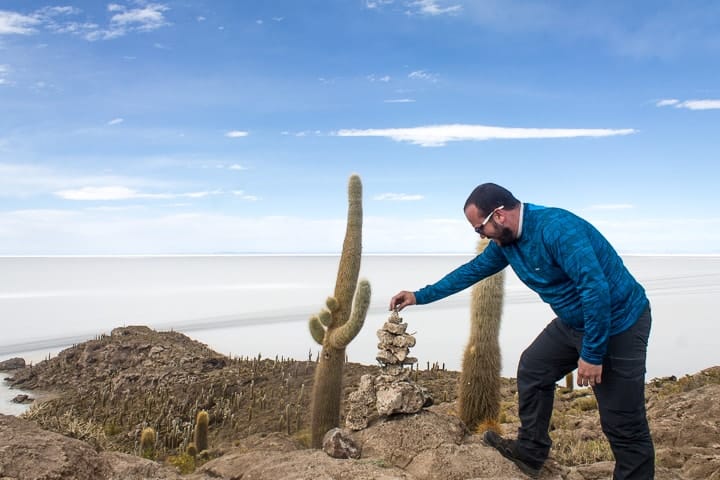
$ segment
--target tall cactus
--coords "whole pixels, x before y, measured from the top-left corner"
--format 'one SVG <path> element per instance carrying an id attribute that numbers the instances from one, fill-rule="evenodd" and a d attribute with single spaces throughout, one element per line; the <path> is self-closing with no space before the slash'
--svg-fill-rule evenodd
<path id="1" fill-rule="evenodd" d="M 478 431 L 492 429 L 501 434 L 498 422 L 500 411 L 500 384 L 501 356 L 499 344 L 499 334 L 504 292 L 504 273 L 502 271 L 477 283 L 473 288 L 471 294 L 471 327 L 469 339 L 464 354 L 458 392 L 458 408 L 459 416 L 469 429 Z M 489 239 L 481 239 L 476 247 L 479 254 L 488 246 Z"/>
<path id="2" fill-rule="evenodd" d="M 353 174 L 349 178 L 347 226 L 337 276 L 334 295 L 326 300 L 326 308 L 317 315 L 310 318 L 309 326 L 312 337 L 323 347 L 315 373 L 312 398 L 312 414 L 311 423 L 313 448 L 320 448 L 324 434 L 339 425 L 342 388 L 342 376 L 346 346 L 352 341 L 362 328 L 369 306 L 371 293 L 369 281 L 362 279 L 358 284 L 362 246 L 362 185 L 359 175 Z"/>

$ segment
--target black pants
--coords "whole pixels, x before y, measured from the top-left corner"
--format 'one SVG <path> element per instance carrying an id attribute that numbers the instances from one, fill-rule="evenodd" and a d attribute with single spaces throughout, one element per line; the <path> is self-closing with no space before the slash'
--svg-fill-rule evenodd
<path id="1" fill-rule="evenodd" d="M 602 372 L 602 382 L 593 388 L 597 400 L 602 428 L 610 444 L 616 460 L 614 480 L 641 479 L 645 480 L 654 478 L 654 449 L 646 417 L 644 392 L 646 352 L 651 323 L 651 315 L 649 307 L 631 328 L 610 338 Z M 553 405 L 556 382 L 576 368 L 582 343 L 583 334 L 567 326 L 556 317 L 522 354 L 518 369 L 519 414 L 521 425 L 519 429 L 517 446 L 519 453 L 531 463 L 541 464 L 548 458 L 551 442 L 548 432 Z"/>

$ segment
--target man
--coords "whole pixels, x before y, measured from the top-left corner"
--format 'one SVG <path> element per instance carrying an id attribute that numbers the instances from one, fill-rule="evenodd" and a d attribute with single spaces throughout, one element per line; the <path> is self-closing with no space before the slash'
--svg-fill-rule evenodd
<path id="1" fill-rule="evenodd" d="M 390 309 L 401 309 L 409 305 L 430 303 L 460 291 L 510 265 L 521 280 L 551 306 L 557 316 L 521 355 L 517 375 L 520 425 L 516 440 L 505 439 L 490 430 L 483 435 L 485 443 L 497 449 L 531 477 L 537 477 L 549 453 L 551 442 L 548 432 L 556 382 L 577 368 L 577 385 L 592 387 L 597 399 L 602 429 L 609 441 L 616 460 L 613 479 L 654 479 L 654 449 L 646 418 L 644 393 L 646 349 L 651 323 L 649 302 L 641 285 L 633 278 L 612 246 L 591 224 L 568 211 L 519 202 L 506 188 L 490 183 L 477 186 L 464 205 L 465 216 L 477 233 L 492 240 L 482 253 L 433 284 L 414 292 L 403 291 L 391 298 Z"/>

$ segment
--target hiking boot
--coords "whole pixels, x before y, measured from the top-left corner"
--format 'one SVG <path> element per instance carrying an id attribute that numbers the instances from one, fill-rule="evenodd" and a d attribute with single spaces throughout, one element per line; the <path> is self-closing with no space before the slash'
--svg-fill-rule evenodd
<path id="1" fill-rule="evenodd" d="M 486 445 L 494 448 L 500 452 L 504 457 L 510 460 L 525 474 L 534 479 L 539 477 L 542 465 L 527 461 L 521 458 L 517 451 L 515 440 L 505 439 L 492 430 L 487 430 L 483 436 L 483 441 Z"/>

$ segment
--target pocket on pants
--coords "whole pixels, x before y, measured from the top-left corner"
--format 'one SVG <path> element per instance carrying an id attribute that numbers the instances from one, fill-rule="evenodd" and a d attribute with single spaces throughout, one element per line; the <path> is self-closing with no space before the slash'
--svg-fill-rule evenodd
<path id="1" fill-rule="evenodd" d="M 645 358 L 630 358 L 613 356 L 615 357 L 607 357 L 603 366 L 603 380 L 601 384 L 595 387 L 595 392 L 599 402 L 603 404 L 603 409 L 620 414 L 629 414 L 644 408 L 645 368 Z"/>

